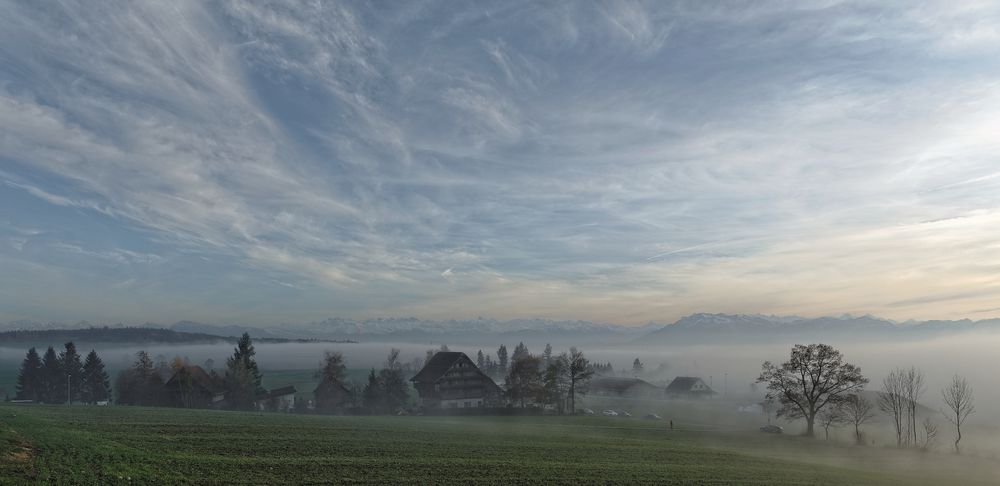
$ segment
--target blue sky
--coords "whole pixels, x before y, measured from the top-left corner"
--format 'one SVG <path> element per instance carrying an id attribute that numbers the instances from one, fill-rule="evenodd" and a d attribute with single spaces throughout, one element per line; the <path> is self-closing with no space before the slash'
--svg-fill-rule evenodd
<path id="1" fill-rule="evenodd" d="M 0 319 L 121 321 L 294 322 L 337 316 L 524 317 L 578 318 L 627 324 L 669 320 L 696 311 L 799 314 L 873 313 L 894 319 L 1000 316 L 1000 2 L 492 2 L 14 2 L 0 0 L 0 287 Z"/>

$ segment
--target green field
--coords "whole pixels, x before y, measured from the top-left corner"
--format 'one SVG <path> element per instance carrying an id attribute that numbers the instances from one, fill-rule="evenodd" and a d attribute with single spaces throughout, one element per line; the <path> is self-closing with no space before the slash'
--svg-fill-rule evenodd
<path id="1" fill-rule="evenodd" d="M 581 417 L 338 417 L 119 407 L 0 405 L 0 477 L 4 483 L 196 483 L 200 484 L 329 482 L 494 483 L 556 482 L 569 484 L 618 482 L 776 484 L 992 484 L 997 477 L 978 460 L 905 451 L 839 446 L 791 436 L 770 436 L 754 432 L 670 431 L 663 423 L 632 419 Z"/>

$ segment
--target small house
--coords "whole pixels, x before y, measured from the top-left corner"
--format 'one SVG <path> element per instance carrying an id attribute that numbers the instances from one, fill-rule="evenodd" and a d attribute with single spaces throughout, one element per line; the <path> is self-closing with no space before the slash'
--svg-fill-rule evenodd
<path id="1" fill-rule="evenodd" d="M 264 397 L 256 402 L 260 411 L 273 411 L 286 412 L 294 410 L 295 406 L 295 396 L 298 390 L 293 386 L 287 386 L 270 390 Z"/>
<path id="2" fill-rule="evenodd" d="M 224 399 L 224 386 L 220 377 L 206 372 L 199 365 L 186 365 L 176 370 L 167 382 L 163 386 L 165 405 L 184 408 L 206 408 L 217 407 Z"/>
<path id="3" fill-rule="evenodd" d="M 426 408 L 472 408 L 501 406 L 503 398 L 503 391 L 491 378 L 481 371 L 466 354 L 459 352 L 437 352 L 411 380 L 418 393 L 420 405 Z"/>
<path id="4" fill-rule="evenodd" d="M 666 387 L 666 396 L 669 398 L 702 398 L 711 396 L 716 394 L 700 377 L 677 377 Z"/>
<path id="5" fill-rule="evenodd" d="M 315 401 L 312 407 L 317 410 L 323 413 L 335 413 L 340 412 L 352 406 L 354 401 L 354 395 L 348 387 L 339 381 L 323 380 L 317 386 L 314 390 L 314 397 Z"/>
<path id="6" fill-rule="evenodd" d="M 600 376 L 592 379 L 587 386 L 587 393 L 594 396 L 632 398 L 661 398 L 663 395 L 663 389 L 644 380 L 636 378 L 618 377 Z"/>

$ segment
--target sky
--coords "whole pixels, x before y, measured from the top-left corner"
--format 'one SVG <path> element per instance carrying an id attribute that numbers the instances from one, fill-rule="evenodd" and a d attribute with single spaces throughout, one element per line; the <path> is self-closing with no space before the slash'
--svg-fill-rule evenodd
<path id="1" fill-rule="evenodd" d="M 42 321 L 268 323 L 301 322 L 331 317 L 568 318 L 627 324 L 670 321 L 694 312 L 826 315 L 871 313 L 896 320 L 1000 317 L 1000 1 L 842 2 L 565 1 L 439 2 L 80 1 L 38 2 L 0 0 L 0 318 Z"/>

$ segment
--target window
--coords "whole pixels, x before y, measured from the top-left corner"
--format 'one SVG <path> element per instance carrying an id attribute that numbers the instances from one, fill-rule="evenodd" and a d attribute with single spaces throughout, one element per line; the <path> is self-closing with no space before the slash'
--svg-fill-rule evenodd
<path id="1" fill-rule="evenodd" d="M 471 406 L 472 406 L 470 401 L 466 401 L 465 403 L 464 401 L 464 407 L 467 408 L 471 408 Z"/>

